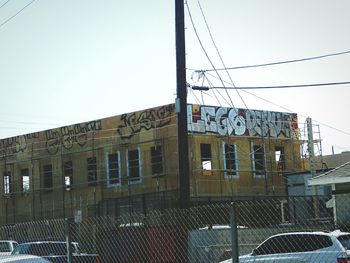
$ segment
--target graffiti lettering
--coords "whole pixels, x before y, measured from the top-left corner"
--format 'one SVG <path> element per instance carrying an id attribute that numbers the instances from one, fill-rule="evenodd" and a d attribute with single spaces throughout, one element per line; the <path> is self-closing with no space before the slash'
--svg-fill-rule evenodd
<path id="1" fill-rule="evenodd" d="M 27 145 L 27 139 L 25 135 L 20 135 L 22 136 L 18 136 L 0 140 L 0 157 L 3 158 L 6 156 L 11 156 L 18 153 L 26 151 L 28 146 Z"/>
<path id="2" fill-rule="evenodd" d="M 188 130 L 193 132 L 202 133 L 216 133 L 222 135 L 235 135 L 239 136 L 243 135 L 256 136 L 261 136 L 278 137 L 281 133 L 286 137 L 291 138 L 293 130 L 297 129 L 297 118 L 295 114 L 276 112 L 252 110 L 248 110 L 222 107 L 214 107 L 204 106 L 200 107 L 200 119 L 197 112 L 193 112 L 193 106 L 188 104 Z"/>
<path id="3" fill-rule="evenodd" d="M 170 105 L 164 106 L 157 109 L 152 109 L 144 111 L 140 113 L 123 114 L 120 118 L 122 124 L 118 127 L 117 131 L 122 139 L 130 139 L 136 134 L 144 130 L 149 130 L 153 128 L 158 128 L 167 125 L 171 122 L 171 116 L 174 111 L 174 105 Z"/>
<path id="4" fill-rule="evenodd" d="M 45 132 L 46 138 L 46 150 L 51 154 L 57 154 L 59 150 L 60 146 L 68 150 L 72 148 L 75 143 L 80 146 L 84 146 L 87 142 L 88 136 L 88 132 L 102 130 L 101 120 L 97 121 L 92 121 L 87 123 L 77 124 L 73 125 L 75 126 L 70 126 L 62 127 L 59 129 L 53 130 L 49 130 Z"/>

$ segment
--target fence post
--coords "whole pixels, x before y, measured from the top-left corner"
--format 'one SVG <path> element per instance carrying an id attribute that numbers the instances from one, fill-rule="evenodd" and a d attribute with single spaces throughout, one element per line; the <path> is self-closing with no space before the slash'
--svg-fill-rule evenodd
<path id="1" fill-rule="evenodd" d="M 239 254 L 238 249 L 238 238 L 237 225 L 236 216 L 235 205 L 233 201 L 231 204 L 230 210 L 230 214 L 231 232 L 231 247 L 232 263 L 239 263 L 239 257 L 238 259 Z"/>
<path id="2" fill-rule="evenodd" d="M 67 218 L 65 218 L 65 222 L 66 236 L 67 254 L 67 263 L 71 263 L 73 262 L 72 257 L 72 248 L 71 231 L 71 219 Z"/>

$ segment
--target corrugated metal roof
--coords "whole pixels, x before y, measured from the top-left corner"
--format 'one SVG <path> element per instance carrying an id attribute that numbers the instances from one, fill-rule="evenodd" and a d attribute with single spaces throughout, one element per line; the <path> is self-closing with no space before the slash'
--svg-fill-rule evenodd
<path id="1" fill-rule="evenodd" d="M 309 185 L 322 185 L 333 184 L 350 183 L 350 162 L 348 162 L 334 169 L 320 175 L 313 178 L 309 181 Z"/>

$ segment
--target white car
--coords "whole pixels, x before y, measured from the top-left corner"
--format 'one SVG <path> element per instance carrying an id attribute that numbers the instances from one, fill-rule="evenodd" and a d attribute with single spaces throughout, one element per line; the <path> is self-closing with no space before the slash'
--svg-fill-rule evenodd
<path id="1" fill-rule="evenodd" d="M 346 263 L 350 262 L 350 233 L 344 232 L 338 230 L 333 232 L 295 232 L 278 234 L 270 237 L 264 241 L 256 248 L 250 254 L 239 257 L 239 263 L 251 263 L 255 262 L 264 263 L 285 263 L 289 262 L 298 263 Z M 227 260 L 221 262 L 223 263 L 228 263 L 232 262 L 232 258 Z"/>
<path id="2" fill-rule="evenodd" d="M 51 262 L 43 258 L 33 255 L 3 255 L 1 256 L 0 257 L 0 263 L 49 263 Z"/>
<path id="3" fill-rule="evenodd" d="M 10 255 L 11 253 L 15 248 L 18 244 L 16 241 L 10 240 L 0 240 L 0 256 L 5 255 Z"/>

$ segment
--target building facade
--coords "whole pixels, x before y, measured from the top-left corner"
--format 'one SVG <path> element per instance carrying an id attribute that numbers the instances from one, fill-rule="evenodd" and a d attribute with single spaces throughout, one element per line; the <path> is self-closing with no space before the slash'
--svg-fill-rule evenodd
<path id="1" fill-rule="evenodd" d="M 2 211 L 1 224 L 32 220 L 71 217 L 75 215 L 87 216 L 101 214 L 109 214 L 120 215 L 126 212 L 136 212 L 177 206 L 179 193 L 176 113 L 174 103 L 145 110 L 9 138 L 0 140 L 0 171 L 4 179 L 0 182 L 2 197 L 0 207 Z M 229 198 L 268 195 L 287 195 L 287 187 L 285 173 L 301 170 L 300 143 L 297 118 L 297 114 L 199 105 L 188 105 L 188 128 L 191 201 L 209 198 Z"/>

